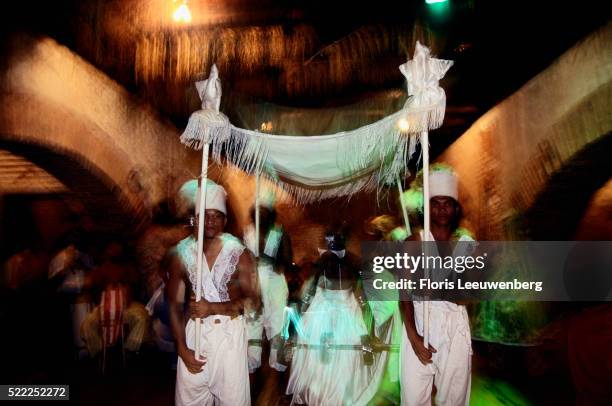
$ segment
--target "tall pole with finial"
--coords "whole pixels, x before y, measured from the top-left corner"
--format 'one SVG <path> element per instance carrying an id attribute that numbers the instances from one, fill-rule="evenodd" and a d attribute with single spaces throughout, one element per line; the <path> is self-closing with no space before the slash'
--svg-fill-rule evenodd
<path id="1" fill-rule="evenodd" d="M 196 301 L 200 301 L 202 297 L 202 274 L 205 268 L 209 272 L 204 253 L 206 196 L 206 191 L 208 175 L 208 158 L 211 142 L 214 138 L 227 136 L 230 130 L 229 119 L 219 111 L 222 92 L 217 68 L 214 63 L 211 68 L 209 77 L 205 80 L 196 82 L 195 85 L 202 103 L 201 108 L 190 116 L 188 124 L 180 138 L 181 142 L 195 149 L 202 149 L 202 160 L 201 173 L 199 179 L 199 193 L 196 206 L 198 223 L 196 269 L 196 284 L 195 289 Z M 201 319 L 197 318 L 195 322 L 195 357 L 200 361 L 201 349 Z"/>
<path id="2" fill-rule="evenodd" d="M 430 225 L 429 160 L 429 130 L 442 126 L 446 104 L 446 98 L 444 90 L 439 86 L 439 81 L 453 64 L 451 60 L 444 60 L 431 57 L 430 50 L 417 41 L 413 57 L 399 67 L 401 73 L 407 78 L 407 92 L 411 96 L 406 103 L 413 107 L 422 109 L 422 114 L 410 117 L 405 126 L 416 133 L 419 133 L 423 159 L 423 192 L 424 214 L 423 247 L 423 253 L 427 254 L 429 246 L 428 242 L 431 238 Z M 424 295 L 423 308 L 423 339 L 425 347 L 429 349 L 429 308 L 428 295 Z M 429 279 L 429 271 L 425 265 L 424 270 L 424 277 Z"/>

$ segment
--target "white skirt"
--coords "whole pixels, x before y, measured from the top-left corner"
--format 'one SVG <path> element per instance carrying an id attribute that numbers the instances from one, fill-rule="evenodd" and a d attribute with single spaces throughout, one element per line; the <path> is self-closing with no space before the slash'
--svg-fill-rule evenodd
<path id="1" fill-rule="evenodd" d="M 376 392 L 379 379 L 371 379 L 382 369 L 376 359 L 373 365 L 365 366 L 361 350 L 330 349 L 324 352 L 320 349 L 298 347 L 295 351 L 287 390 L 287 394 L 293 394 L 292 404 L 325 405 L 353 405 L 366 404 Z M 303 333 L 298 339 L 298 344 L 319 345 L 324 341 L 335 344 L 361 345 L 361 336 L 367 334 L 361 311 L 352 289 L 342 290 L 328 290 L 318 287 L 310 307 L 303 315 L 301 322 Z"/>

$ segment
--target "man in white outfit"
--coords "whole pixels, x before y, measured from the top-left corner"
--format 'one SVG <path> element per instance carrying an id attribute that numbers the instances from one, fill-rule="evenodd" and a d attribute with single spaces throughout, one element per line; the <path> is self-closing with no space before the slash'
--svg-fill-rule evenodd
<path id="1" fill-rule="evenodd" d="M 289 292 L 284 273 L 290 266 L 292 261 L 291 242 L 279 224 L 275 223 L 276 215 L 272 200 L 267 200 L 260 208 L 260 235 L 258 240 L 255 235 L 255 228 L 252 223 L 246 227 L 244 235 L 244 242 L 246 246 L 253 254 L 260 253 L 257 265 L 257 270 L 261 292 L 262 306 L 261 312 L 257 313 L 247 322 L 248 338 L 252 340 L 261 340 L 264 329 L 271 345 L 269 359 L 269 365 L 273 369 L 282 373 L 288 367 L 278 362 L 277 356 L 281 338 L 280 334 L 285 321 L 285 311 Z M 255 342 L 248 346 L 249 372 L 252 373 L 261 366 L 262 345 Z M 252 210 L 252 219 L 254 223 L 254 210 Z M 259 243 L 259 247 L 255 246 Z"/>
<path id="2" fill-rule="evenodd" d="M 429 301 L 429 348 L 425 347 L 423 341 L 423 301 L 403 301 L 400 306 L 405 326 L 401 349 L 401 404 L 408 406 L 431 406 L 432 389 L 434 384 L 436 388 L 435 405 L 469 405 L 471 378 L 471 338 L 467 313 L 465 306 L 447 301 Z M 466 243 L 473 240 L 463 229 L 457 228 L 461 210 L 458 201 L 458 183 L 456 175 L 451 167 L 439 166 L 432 168 L 430 175 L 430 189 L 431 231 L 430 240 L 467 242 L 455 245 L 453 256 L 461 255 L 461 250 L 472 249 L 473 244 Z"/>
<path id="3" fill-rule="evenodd" d="M 250 394 L 247 357 L 247 340 L 245 322 L 241 316 L 246 300 L 257 301 L 257 280 L 253 257 L 236 238 L 223 232 L 226 222 L 226 194 L 224 188 L 208 180 L 206 191 L 204 250 L 205 260 L 202 275 L 202 300 L 195 302 L 197 241 L 194 235 L 186 238 L 177 244 L 170 253 L 170 276 L 168 287 L 171 327 L 176 340 L 178 356 L 175 401 L 177 405 L 222 405 L 235 406 L 250 405 Z M 180 196 L 192 210 L 195 206 L 198 184 L 193 179 L 182 186 Z M 195 321 L 198 317 L 202 319 L 199 358 L 195 357 Z M 189 306 L 189 321 L 185 324 L 184 312 L 187 295 L 192 297 Z"/>

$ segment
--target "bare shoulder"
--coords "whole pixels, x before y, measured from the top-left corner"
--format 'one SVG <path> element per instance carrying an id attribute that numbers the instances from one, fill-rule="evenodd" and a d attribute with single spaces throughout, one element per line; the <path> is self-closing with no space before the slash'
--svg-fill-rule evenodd
<path id="1" fill-rule="evenodd" d="M 239 258 L 238 265 L 239 268 L 244 269 L 254 268 L 255 264 L 255 260 L 253 255 L 248 249 L 244 249 L 242 253 Z"/>
<path id="2" fill-rule="evenodd" d="M 187 276 L 187 271 L 179 253 L 179 246 L 178 244 L 169 249 L 164 259 L 164 265 L 170 274 L 170 275 L 179 276 L 184 280 Z"/>
<path id="3" fill-rule="evenodd" d="M 178 245 L 175 245 L 168 250 L 164 258 L 163 262 L 168 266 L 174 265 L 176 262 L 180 262 L 180 258 L 178 252 Z"/>
<path id="4" fill-rule="evenodd" d="M 470 241 L 476 241 L 476 237 L 474 233 L 469 229 L 464 227 L 458 227 L 453 233 L 453 238 L 457 240 Z"/>

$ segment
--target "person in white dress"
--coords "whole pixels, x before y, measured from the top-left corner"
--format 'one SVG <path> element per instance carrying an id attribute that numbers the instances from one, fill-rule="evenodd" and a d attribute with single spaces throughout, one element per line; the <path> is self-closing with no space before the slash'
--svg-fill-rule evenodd
<path id="1" fill-rule="evenodd" d="M 384 363 L 379 362 L 380 357 L 376 355 L 372 364 L 366 364 L 361 350 L 350 346 L 360 347 L 363 338 L 368 332 L 363 319 L 361 301 L 355 295 L 358 277 L 354 259 L 350 258 L 345 248 L 344 235 L 340 232 L 332 232 L 326 234 L 326 248 L 319 249 L 320 257 L 317 267 L 318 271 L 314 278 L 315 294 L 307 310 L 302 315 L 299 331 L 303 332 L 298 338 L 293 357 L 288 385 L 286 393 L 292 396 L 292 404 L 322 405 L 365 405 L 370 401 L 377 391 L 384 369 Z"/>

